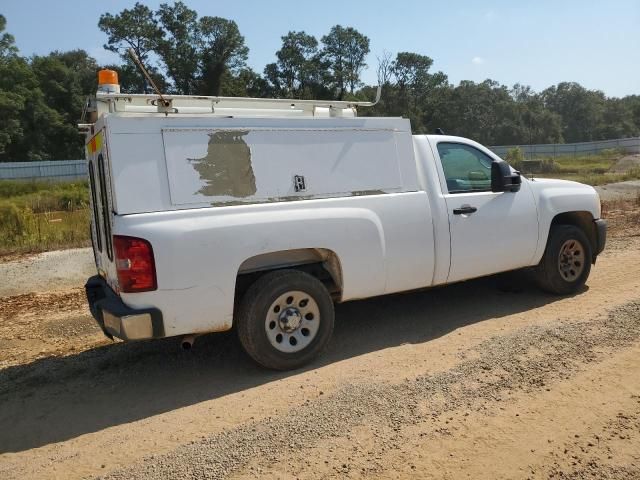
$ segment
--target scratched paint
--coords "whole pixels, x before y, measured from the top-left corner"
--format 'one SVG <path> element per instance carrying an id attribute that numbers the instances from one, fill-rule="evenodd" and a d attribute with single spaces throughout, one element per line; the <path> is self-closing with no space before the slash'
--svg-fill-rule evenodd
<path id="1" fill-rule="evenodd" d="M 226 195 L 239 198 L 248 197 L 256 194 L 256 180 L 252 165 L 251 151 L 243 137 L 248 134 L 248 130 L 222 130 L 209 134 L 207 153 L 203 158 L 189 160 L 204 182 L 203 186 L 196 192 L 208 196 L 222 196 Z"/>

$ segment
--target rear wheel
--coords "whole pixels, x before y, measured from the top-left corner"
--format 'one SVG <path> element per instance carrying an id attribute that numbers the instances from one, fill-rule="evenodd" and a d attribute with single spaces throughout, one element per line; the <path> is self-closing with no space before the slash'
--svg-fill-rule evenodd
<path id="1" fill-rule="evenodd" d="M 572 225 L 555 225 L 551 228 L 544 256 L 536 269 L 536 280 L 540 287 L 547 292 L 563 295 L 573 293 L 584 285 L 590 273 L 592 253 L 591 246 L 584 232 L 579 228 Z"/>
<path id="2" fill-rule="evenodd" d="M 295 270 L 283 270 L 264 274 L 246 292 L 238 307 L 237 328 L 239 339 L 246 352 L 258 363 L 268 368 L 279 370 L 295 369 L 311 361 L 326 347 L 333 331 L 334 319 L 333 303 L 325 286 L 316 278 L 306 273 Z"/>

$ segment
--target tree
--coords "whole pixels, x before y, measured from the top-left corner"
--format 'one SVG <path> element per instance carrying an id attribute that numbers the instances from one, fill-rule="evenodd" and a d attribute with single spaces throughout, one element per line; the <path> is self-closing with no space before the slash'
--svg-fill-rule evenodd
<path id="1" fill-rule="evenodd" d="M 428 77 L 429 70 L 433 63 L 432 59 L 426 56 L 410 52 L 399 52 L 396 57 L 391 66 L 391 70 L 400 89 L 411 88 L 416 89 L 420 84 L 425 84 Z"/>
<path id="2" fill-rule="evenodd" d="M 223 75 L 228 72 L 237 73 L 245 66 L 248 55 L 248 49 L 245 45 L 244 38 L 240 33 L 237 24 L 233 21 L 218 17 L 204 16 L 198 21 L 199 39 L 199 47 L 201 51 L 201 86 L 200 90 L 202 94 L 218 96 L 221 92 Z"/>
<path id="3" fill-rule="evenodd" d="M 276 52 L 277 62 L 267 65 L 264 72 L 266 78 L 270 83 L 275 95 L 296 98 L 320 98 L 316 95 L 323 95 L 325 77 L 327 66 L 318 50 L 318 42 L 315 37 L 307 34 L 303 31 L 299 32 L 290 31 L 287 35 L 282 37 L 282 47 Z"/>
<path id="4" fill-rule="evenodd" d="M 98 24 L 100 30 L 107 34 L 108 39 L 103 48 L 119 54 L 126 64 L 134 67 L 127 50 L 132 49 L 145 67 L 154 72 L 157 77 L 159 73 L 150 62 L 150 55 L 157 50 L 165 34 L 164 30 L 159 26 L 153 12 L 146 6 L 137 1 L 132 9 L 125 9 L 115 16 L 109 13 L 101 15 Z M 138 79 L 135 83 L 142 86 L 137 92 L 146 91 L 146 81 L 142 72 L 136 71 Z M 129 72 L 135 72 L 132 68 Z"/>
<path id="5" fill-rule="evenodd" d="M 88 95 L 96 91 L 96 72 L 98 68 L 95 60 L 82 50 L 76 50 L 67 52 L 61 52 L 55 51 L 46 56 L 34 56 L 31 60 L 31 68 L 48 107 L 54 110 L 59 117 L 58 123 L 52 132 L 52 137 L 46 148 L 48 156 L 61 159 L 81 158 L 83 154 L 83 147 L 82 138 L 77 129 L 77 124 L 80 120 L 85 103 Z"/>
<path id="6" fill-rule="evenodd" d="M 16 55 L 18 52 L 13 35 L 7 33 L 3 33 L 6 28 L 6 18 L 0 14 L 0 57 L 6 57 Z"/>
<path id="7" fill-rule="evenodd" d="M 631 112 L 632 118 L 637 130 L 640 131 L 640 95 L 628 95 L 620 100 L 628 107 Z"/>
<path id="8" fill-rule="evenodd" d="M 447 77 L 443 72 L 429 73 L 433 60 L 427 56 L 411 52 L 399 52 L 394 59 L 390 53 L 384 52 L 383 57 L 379 58 L 378 74 L 379 84 L 383 86 L 382 100 L 369 112 L 374 115 L 403 116 L 410 119 L 414 133 L 426 133 L 442 126 L 437 111 L 447 112 L 445 108 L 440 108 L 439 102 L 446 98 L 446 93 L 450 88 Z M 373 91 L 368 95 L 373 95 Z"/>
<path id="9" fill-rule="evenodd" d="M 384 49 L 382 56 L 377 56 L 378 65 L 377 70 L 377 75 L 378 85 L 385 86 L 390 84 L 393 72 L 392 65 L 393 63 L 392 58 L 392 54 Z"/>
<path id="10" fill-rule="evenodd" d="M 186 95 L 198 93 L 198 79 L 201 60 L 198 48 L 199 40 L 199 34 L 197 18 L 197 12 L 188 8 L 183 2 L 177 1 L 173 5 L 161 4 L 156 14 L 160 26 L 164 29 L 165 35 L 157 41 L 157 51 L 166 67 L 167 75 L 173 80 L 173 88 L 177 93 Z"/>
<path id="11" fill-rule="evenodd" d="M 63 116 L 47 105 L 46 99 L 39 87 L 37 78 L 28 62 L 23 58 L 16 56 L 0 59 L 0 117 L 2 121 L 0 131 L 0 160 L 10 161 L 33 160 L 38 160 L 50 158 L 50 149 L 57 140 L 57 136 L 66 131 L 66 127 Z M 69 139 L 63 134 L 63 142 Z"/>
<path id="12" fill-rule="evenodd" d="M 323 51 L 323 55 L 329 62 L 329 67 L 332 73 L 333 81 L 339 100 L 344 97 L 346 86 L 349 86 L 350 91 L 353 95 L 355 87 L 361 84 L 360 77 L 361 72 L 366 66 L 365 60 L 366 56 L 369 52 L 369 38 L 363 35 L 353 28 L 337 25 L 332 27 L 328 35 L 323 36 L 321 40 L 324 46 Z"/>
<path id="13" fill-rule="evenodd" d="M 237 97 L 270 97 L 270 87 L 266 80 L 259 74 L 249 68 L 245 68 L 239 71 L 237 75 L 233 75 L 227 71 L 223 77 L 221 93 L 222 96 Z"/>
<path id="14" fill-rule="evenodd" d="M 134 89 L 138 92 L 144 91 L 146 82 L 129 58 L 126 50 L 132 47 L 161 90 L 169 90 L 181 94 L 220 95 L 224 80 L 230 78 L 228 74 L 237 75 L 245 68 L 248 50 L 235 22 L 219 17 L 206 16 L 199 18 L 197 12 L 189 8 L 181 0 L 172 4 L 162 3 L 156 12 L 137 2 L 132 9 L 125 9 L 117 15 L 106 13 L 100 17 L 99 28 L 109 36 L 105 48 L 120 54 L 126 63 L 120 69 L 124 80 L 123 91 Z M 157 68 L 156 59 L 161 60 L 164 72 Z M 163 75 L 165 71 L 171 82 L 166 82 Z"/>
<path id="15" fill-rule="evenodd" d="M 634 112 L 630 104 L 623 99 L 609 98 L 605 101 L 602 117 L 602 122 L 598 129 L 597 136 L 602 139 L 613 139 L 630 137 L 640 134 L 640 129 L 634 120 Z"/>
<path id="16" fill-rule="evenodd" d="M 318 47 L 318 42 L 315 37 L 307 34 L 303 31 L 299 32 L 290 31 L 287 35 L 281 37 L 282 41 L 282 47 L 276 54 L 278 61 L 278 66 L 280 74 L 287 89 L 292 95 L 301 92 L 309 82 L 309 77 L 314 68 L 314 63 L 317 59 Z"/>
<path id="17" fill-rule="evenodd" d="M 605 100 L 604 94 L 599 91 L 591 91 L 574 82 L 563 82 L 555 86 L 549 87 L 541 93 L 545 108 L 562 116 L 562 128 L 565 141 L 570 142 L 588 141 L 600 139 L 598 134 L 599 126 L 602 122 Z"/>
<path id="18" fill-rule="evenodd" d="M 127 50 L 131 47 L 143 64 L 148 61 L 149 55 L 153 52 L 164 35 L 164 31 L 159 26 L 153 12 L 146 6 L 137 1 L 132 9 L 125 9 L 115 16 L 109 13 L 101 14 L 98 24 L 100 30 L 107 34 L 108 38 L 104 48 L 110 51 L 117 53 L 125 60 L 129 58 Z"/>
<path id="19" fill-rule="evenodd" d="M 48 107 L 41 91 L 36 77 L 27 61 L 18 55 L 13 36 L 7 33 L 2 34 L 6 24 L 6 19 L 0 15 L 0 99 L 0 160 L 35 160 L 43 158 L 46 154 L 46 145 L 49 134 L 61 124 L 61 120 L 54 110 Z"/>

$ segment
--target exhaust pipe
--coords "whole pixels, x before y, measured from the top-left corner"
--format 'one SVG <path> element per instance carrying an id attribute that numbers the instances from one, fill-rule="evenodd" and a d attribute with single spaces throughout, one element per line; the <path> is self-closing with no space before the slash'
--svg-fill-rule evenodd
<path id="1" fill-rule="evenodd" d="M 187 351 L 192 349 L 194 343 L 197 336 L 192 334 L 184 336 L 181 342 L 181 346 L 183 350 Z"/>

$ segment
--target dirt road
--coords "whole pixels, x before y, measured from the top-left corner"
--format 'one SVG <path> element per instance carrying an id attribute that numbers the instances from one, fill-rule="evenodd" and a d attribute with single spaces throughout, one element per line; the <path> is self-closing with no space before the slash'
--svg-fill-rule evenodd
<path id="1" fill-rule="evenodd" d="M 640 215 L 617 207 L 607 210 L 613 227 L 609 245 L 594 268 L 586 289 L 571 297 L 563 298 L 542 294 L 519 275 L 505 275 L 427 291 L 338 305 L 335 337 L 322 360 L 300 372 L 278 373 L 262 370 L 245 357 L 232 333 L 199 338 L 191 352 L 180 352 L 177 340 L 125 344 L 106 341 L 88 316 L 80 285 L 53 292 L 9 296 L 0 300 L 0 478 L 227 478 L 640 478 Z"/>

